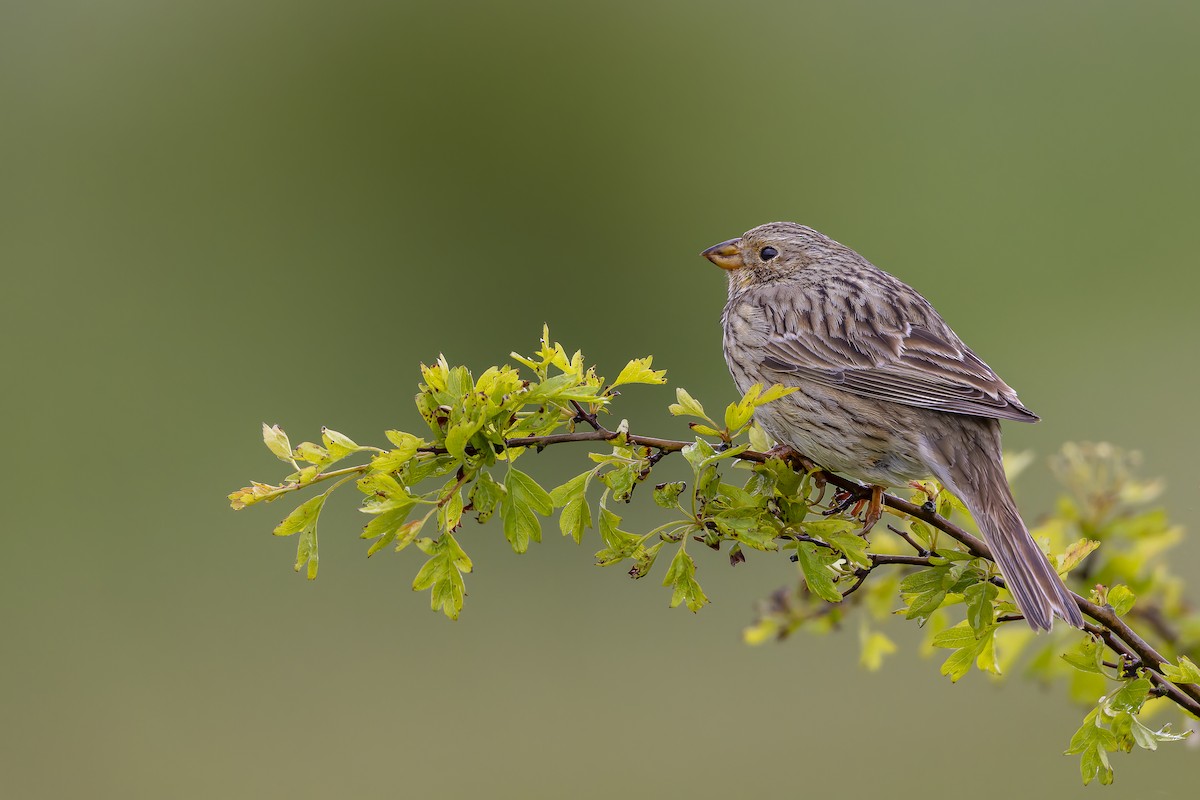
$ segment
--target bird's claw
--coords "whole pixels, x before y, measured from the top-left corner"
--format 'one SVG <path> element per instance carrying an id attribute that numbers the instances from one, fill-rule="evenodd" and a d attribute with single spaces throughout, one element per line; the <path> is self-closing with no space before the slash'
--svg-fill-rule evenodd
<path id="1" fill-rule="evenodd" d="M 870 497 L 865 501 L 867 504 L 867 509 L 863 519 L 863 526 L 860 531 L 860 535 L 866 535 L 882 517 L 883 505 L 883 487 L 878 485 L 872 485 L 870 488 Z"/>

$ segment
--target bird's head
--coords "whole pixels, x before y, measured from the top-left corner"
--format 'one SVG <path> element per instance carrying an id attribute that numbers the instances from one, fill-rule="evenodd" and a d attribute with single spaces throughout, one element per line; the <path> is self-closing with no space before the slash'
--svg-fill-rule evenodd
<path id="1" fill-rule="evenodd" d="M 819 261 L 844 248 L 832 239 L 808 227 L 792 222 L 772 222 L 753 228 L 740 237 L 722 242 L 703 251 L 701 255 L 729 272 L 731 288 L 738 289 L 771 282 L 794 274 L 815 262 Z"/>

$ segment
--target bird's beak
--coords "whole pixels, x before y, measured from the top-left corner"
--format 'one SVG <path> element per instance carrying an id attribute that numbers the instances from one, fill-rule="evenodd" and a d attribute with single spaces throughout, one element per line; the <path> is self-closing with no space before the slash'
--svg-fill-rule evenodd
<path id="1" fill-rule="evenodd" d="M 735 238 L 715 245 L 703 251 L 701 255 L 723 269 L 732 270 L 743 268 L 745 264 L 740 253 L 741 238 Z"/>

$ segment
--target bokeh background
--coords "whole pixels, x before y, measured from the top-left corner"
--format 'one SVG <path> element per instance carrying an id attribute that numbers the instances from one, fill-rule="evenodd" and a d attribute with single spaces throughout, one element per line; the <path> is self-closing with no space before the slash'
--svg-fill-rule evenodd
<path id="1" fill-rule="evenodd" d="M 1050 454 L 1065 440 L 1107 440 L 1143 451 L 1147 473 L 1167 476 L 1169 512 L 1198 528 L 1197 351 L 1200 5 L 1180 2 L 738 2 L 501 3 L 117 1 L 0 3 L 0 323 L 5 354 L 4 578 L 0 581 L 0 793 L 7 797 L 772 797 L 846 792 L 856 796 L 1082 796 L 1076 759 L 1060 755 L 1083 713 L 1062 696 L 1019 681 L 993 687 L 975 673 L 953 687 L 894 625 L 903 648 L 878 675 L 858 670 L 855 632 L 750 649 L 738 640 L 756 599 L 792 577 L 790 564 L 761 556 L 732 571 L 719 556 L 699 560 L 712 605 L 698 615 L 671 609 L 656 577 L 635 584 L 555 534 L 523 558 L 509 553 L 497 527 L 469 528 L 461 538 L 478 563 L 463 619 L 452 625 L 408 589 L 420 560 L 413 552 L 367 559 L 348 497 L 323 518 L 321 578 L 311 584 L 291 572 L 295 541 L 270 537 L 284 505 L 230 512 L 223 495 L 250 480 L 282 477 L 258 436 L 261 421 L 280 422 L 298 442 L 326 424 L 366 443 L 420 423 L 411 403 L 419 362 L 438 355 L 481 368 L 534 345 L 543 323 L 610 373 L 645 352 L 713 407 L 734 396 L 718 348 L 724 277 L 695 253 L 764 221 L 793 218 L 825 231 L 921 289 L 1045 421 L 1006 429 L 1008 446 Z M 1194 783 L 1200 752 L 1182 745 L 1116 759 L 1118 783 L 1138 797 L 1164 797 Z M 667 389 L 637 387 L 621 401 L 641 430 L 681 436 Z M 1053 500 L 1042 465 L 1018 486 L 1031 518 Z M 1193 534 L 1173 564 L 1184 575 L 1200 571 L 1200 543 Z M 583 456 L 527 464 L 549 484 Z"/>

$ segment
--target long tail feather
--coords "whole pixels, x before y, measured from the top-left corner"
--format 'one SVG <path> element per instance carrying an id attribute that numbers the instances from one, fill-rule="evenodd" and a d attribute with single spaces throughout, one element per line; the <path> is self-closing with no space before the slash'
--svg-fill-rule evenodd
<path id="1" fill-rule="evenodd" d="M 1000 465 L 990 461 L 986 466 L 976 463 L 972 481 L 955 475 L 939 476 L 964 502 L 971 511 L 1019 608 L 1030 626 L 1036 630 L 1050 630 L 1055 615 L 1074 627 L 1083 628 L 1084 620 L 1075 600 L 1045 555 L 1031 537 L 1020 515 Z"/>

